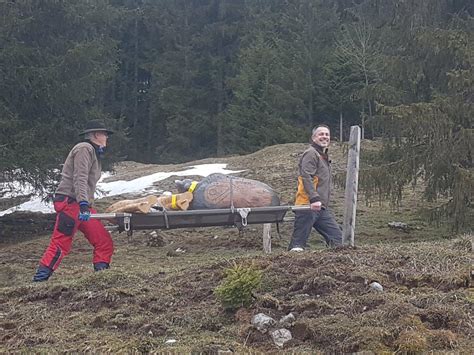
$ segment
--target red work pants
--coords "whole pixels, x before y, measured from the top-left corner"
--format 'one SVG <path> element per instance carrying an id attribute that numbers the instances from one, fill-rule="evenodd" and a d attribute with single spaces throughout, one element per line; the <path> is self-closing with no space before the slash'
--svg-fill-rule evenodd
<path id="1" fill-rule="evenodd" d="M 107 231 L 99 220 L 91 219 L 88 221 L 80 221 L 78 218 L 80 210 L 79 204 L 74 200 L 66 196 L 59 195 L 55 197 L 54 208 L 57 213 L 56 221 L 50 243 L 40 261 L 41 264 L 48 267 L 53 270 L 56 270 L 64 257 L 70 252 L 73 238 L 78 229 L 85 235 L 85 236 L 94 249 L 93 259 L 93 263 L 101 262 L 110 263 L 114 248 L 112 239 L 110 233 Z M 95 209 L 91 209 L 91 213 L 96 213 Z"/>

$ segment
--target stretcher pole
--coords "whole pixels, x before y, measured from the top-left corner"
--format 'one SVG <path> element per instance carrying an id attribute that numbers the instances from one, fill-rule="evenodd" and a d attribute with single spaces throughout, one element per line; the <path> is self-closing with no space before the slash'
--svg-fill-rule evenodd
<path id="1" fill-rule="evenodd" d="M 121 218 L 127 217 L 131 217 L 134 215 L 131 213 L 119 212 L 121 213 L 99 213 L 91 214 L 90 218 L 102 220 Z M 307 205 L 300 205 L 296 206 L 288 206 L 288 210 L 295 212 L 296 211 L 309 210 L 311 206 Z M 203 210 L 196 210 L 197 214 Z M 178 213 L 181 211 L 173 211 L 172 212 Z M 212 210 L 206 210 L 207 213 Z M 191 210 L 186 210 L 189 211 L 193 211 Z M 252 209 L 251 207 L 250 212 Z"/>
<path id="2" fill-rule="evenodd" d="M 105 219 L 113 219 L 127 217 L 131 217 L 134 215 L 131 213 L 96 213 L 90 215 L 90 218 L 102 220 Z"/>
<path id="3" fill-rule="evenodd" d="M 213 213 L 217 216 L 222 216 L 222 214 L 239 214 L 242 220 L 241 225 L 243 228 L 247 223 L 247 216 L 253 212 L 257 214 L 263 211 L 270 213 L 273 211 L 278 214 L 284 213 L 280 222 L 294 221 L 294 217 L 284 217 L 285 211 L 301 211 L 310 209 L 309 205 L 303 206 L 274 206 L 250 208 L 238 208 L 234 210 L 230 209 L 173 211 L 163 211 L 156 216 L 162 222 L 163 217 L 166 223 L 166 229 L 171 228 L 168 224 L 168 218 L 182 218 L 191 216 L 208 216 Z M 92 214 L 91 218 L 102 220 L 107 220 L 113 223 L 115 222 L 118 226 L 106 226 L 110 230 L 120 230 L 122 227 L 130 236 L 133 232 L 134 227 L 132 224 L 132 218 L 137 223 L 136 219 L 149 214 L 123 213 L 102 213 Z M 268 223 L 268 218 L 259 221 L 254 219 L 253 224 L 263 224 L 263 248 L 266 253 L 271 253 L 271 224 L 275 222 Z M 195 225 L 192 227 L 203 227 L 212 226 L 215 224 L 208 224 L 204 223 L 203 225 Z M 184 225 L 180 226 L 173 225 L 174 228 L 184 227 Z M 224 225 L 217 222 L 216 226 Z M 156 217 L 154 213 L 152 218 Z M 141 229 L 146 229 L 141 226 Z"/>

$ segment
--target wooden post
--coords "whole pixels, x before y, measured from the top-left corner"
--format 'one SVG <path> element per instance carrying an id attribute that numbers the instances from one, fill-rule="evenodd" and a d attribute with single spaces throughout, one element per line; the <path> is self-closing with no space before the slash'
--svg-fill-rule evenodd
<path id="1" fill-rule="evenodd" d="M 268 254 L 271 253 L 271 223 L 265 223 L 263 226 L 263 246 L 264 252 Z"/>
<path id="2" fill-rule="evenodd" d="M 354 246 L 354 241 L 355 225 L 357 201 L 358 183 L 359 161 L 360 146 L 361 134 L 359 126 L 351 126 L 349 145 L 349 150 L 347 168 L 347 172 L 345 192 L 344 219 L 343 230 L 343 245 L 349 245 Z"/>

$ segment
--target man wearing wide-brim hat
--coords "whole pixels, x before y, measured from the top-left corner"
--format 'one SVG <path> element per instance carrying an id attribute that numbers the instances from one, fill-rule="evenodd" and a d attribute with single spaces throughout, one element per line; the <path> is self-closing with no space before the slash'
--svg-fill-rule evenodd
<path id="1" fill-rule="evenodd" d="M 56 221 L 50 243 L 41 259 L 33 281 L 46 281 L 58 267 L 65 256 L 70 252 L 73 237 L 79 229 L 94 248 L 93 261 L 94 271 L 100 271 L 109 268 L 113 251 L 113 242 L 110 234 L 98 220 L 90 219 L 90 214 L 96 212 L 92 207 L 97 183 L 101 175 L 101 159 L 105 151 L 108 138 L 114 131 L 107 129 L 103 122 L 99 120 L 92 120 L 87 123 L 84 129 L 78 134 L 85 139 L 73 147 L 67 157 L 62 170 L 60 182 L 53 199 L 54 208 L 57 213 Z"/>

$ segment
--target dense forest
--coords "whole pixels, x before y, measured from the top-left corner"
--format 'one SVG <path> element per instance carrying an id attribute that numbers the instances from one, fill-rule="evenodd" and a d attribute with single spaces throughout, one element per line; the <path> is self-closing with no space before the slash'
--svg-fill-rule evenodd
<path id="1" fill-rule="evenodd" d="M 471 206 L 473 186 L 474 4 L 471 0 L 45 0 L 0 0 L 0 174 L 3 179 L 19 179 L 33 183 L 39 188 L 47 187 L 52 171 L 60 165 L 87 120 L 100 117 L 117 132 L 111 142 L 110 155 L 115 159 L 154 163 L 180 162 L 206 157 L 248 153 L 269 145 L 307 140 L 310 129 L 316 123 L 329 124 L 336 139 L 347 139 L 349 125 L 361 124 L 365 138 L 385 141 L 383 152 L 373 158 L 374 168 L 366 170 L 364 187 L 397 200 L 401 194 L 401 187 L 420 178 L 426 182 L 427 198 L 448 197 L 445 211 L 455 217 L 459 226 L 467 223 L 461 212 Z"/>

